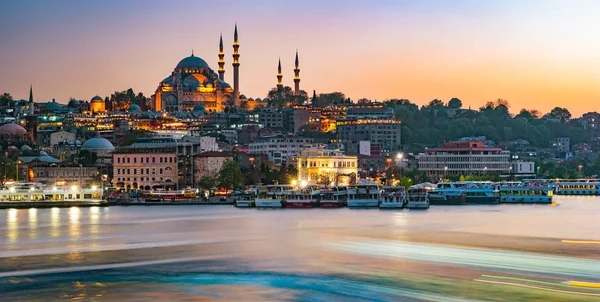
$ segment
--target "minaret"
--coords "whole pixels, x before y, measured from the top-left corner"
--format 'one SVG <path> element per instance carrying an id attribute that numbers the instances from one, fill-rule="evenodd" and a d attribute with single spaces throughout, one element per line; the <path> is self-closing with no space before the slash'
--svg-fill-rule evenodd
<path id="1" fill-rule="evenodd" d="M 299 95 L 300 89 L 299 90 L 300 78 L 299 74 L 300 72 L 299 65 L 298 50 L 296 50 L 295 64 L 294 73 L 295 73 L 294 80 L 295 86 L 294 95 Z"/>
<path id="2" fill-rule="evenodd" d="M 219 67 L 218 73 L 219 75 L 219 79 L 222 81 L 224 81 L 224 72 L 225 74 L 224 65 L 225 65 L 224 58 L 224 51 L 223 46 L 222 33 L 220 37 L 219 48 L 219 55 L 218 53 L 219 61 L 218 63 Z"/>
<path id="3" fill-rule="evenodd" d="M 32 85 L 30 85 L 29 103 L 29 115 L 32 116 L 34 115 L 34 104 L 32 92 Z"/>
<path id="4" fill-rule="evenodd" d="M 232 67 L 233 65 L 234 88 L 234 98 L 235 106 L 239 106 L 240 103 L 239 98 L 239 65 L 240 67 L 238 50 L 239 48 L 238 39 L 237 22 L 235 25 L 234 35 L 233 54 L 233 62 Z"/>
<path id="5" fill-rule="evenodd" d="M 281 62 L 279 58 L 278 67 L 278 71 L 277 78 L 278 82 L 277 83 L 277 87 L 278 91 L 281 91 L 283 87 L 282 80 L 283 75 L 282 74 Z"/>

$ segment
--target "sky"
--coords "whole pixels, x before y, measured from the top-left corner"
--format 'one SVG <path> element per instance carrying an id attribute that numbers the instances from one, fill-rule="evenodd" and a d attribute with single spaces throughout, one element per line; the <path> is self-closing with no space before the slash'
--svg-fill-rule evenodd
<path id="1" fill-rule="evenodd" d="M 590 0 L 485 0 L 424 0 L 420 1 L 384 0 L 333 0 L 273 1 L 269 0 L 205 1 L 106 0 L 102 1 L 31 0 L 15 1 L 0 1 L 0 93 L 8 92 L 18 99 L 28 97 L 29 85 L 33 85 L 35 102 L 55 100 L 66 104 L 70 97 L 89 100 L 95 95 L 105 96 L 129 88 L 149 96 L 153 94 L 159 82 L 169 75 L 180 60 L 194 52 L 217 71 L 219 33 L 223 33 L 226 65 L 225 80 L 232 84 L 232 48 L 234 23 L 238 24 L 240 40 L 240 91 L 248 97 L 262 98 L 276 85 L 277 61 L 281 57 L 285 85 L 293 86 L 293 65 L 295 50 L 300 54 L 301 88 L 310 94 L 341 91 L 354 100 L 365 98 L 381 101 L 392 98 L 405 98 L 422 106 L 435 98 L 447 101 L 454 97 L 462 99 L 464 107 L 478 108 L 487 102 L 501 98 L 510 101 L 512 113 L 524 108 L 547 112 L 557 106 L 566 107 L 576 116 L 589 111 L 600 111 L 600 1 Z"/>

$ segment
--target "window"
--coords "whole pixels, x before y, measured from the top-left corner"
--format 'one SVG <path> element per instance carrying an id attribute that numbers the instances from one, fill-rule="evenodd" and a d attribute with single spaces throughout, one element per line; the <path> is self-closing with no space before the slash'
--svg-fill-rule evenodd
<path id="1" fill-rule="evenodd" d="M 155 159 L 157 158 L 153 157 L 152 158 L 152 163 L 155 163 Z"/>
<path id="2" fill-rule="evenodd" d="M 134 157 L 133 160 L 134 163 L 137 163 L 137 158 Z"/>

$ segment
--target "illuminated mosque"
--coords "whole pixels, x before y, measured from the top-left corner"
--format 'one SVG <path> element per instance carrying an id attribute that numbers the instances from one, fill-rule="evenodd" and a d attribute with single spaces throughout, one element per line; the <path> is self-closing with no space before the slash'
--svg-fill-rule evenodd
<path id="1" fill-rule="evenodd" d="M 239 91 L 239 45 L 237 23 L 234 30 L 233 55 L 233 88 L 224 80 L 225 70 L 224 52 L 222 34 L 220 38 L 218 58 L 218 74 L 213 71 L 205 60 L 192 54 L 179 62 L 169 77 L 161 81 L 151 99 L 152 110 L 159 112 L 162 111 L 170 113 L 179 112 L 192 112 L 202 107 L 208 112 L 221 112 L 228 106 L 240 107 L 243 102 L 248 110 L 252 110 L 257 107 L 266 105 L 268 99 L 248 99 Z M 295 71 L 295 92 L 299 92 L 299 78 L 298 55 L 296 52 Z M 279 69 L 278 85 L 281 85 L 280 71 Z"/>

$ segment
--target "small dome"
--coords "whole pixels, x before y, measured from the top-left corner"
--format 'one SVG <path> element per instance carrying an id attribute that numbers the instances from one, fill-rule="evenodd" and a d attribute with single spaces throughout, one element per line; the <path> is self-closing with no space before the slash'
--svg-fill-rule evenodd
<path id="1" fill-rule="evenodd" d="M 249 98 L 248 101 L 254 101 L 254 99 L 253 98 Z"/>
<path id="2" fill-rule="evenodd" d="M 21 148 L 22 151 L 31 151 L 32 149 L 31 147 L 27 145 L 23 145 Z"/>
<path id="3" fill-rule="evenodd" d="M 21 126 L 17 124 L 12 123 L 8 123 L 1 126 L 0 127 L 0 136 L 10 136 L 27 135 L 27 133 L 26 129 Z"/>
<path id="4" fill-rule="evenodd" d="M 136 104 L 133 104 L 129 106 L 128 111 L 131 112 L 141 112 L 141 110 L 140 106 Z"/>
<path id="5" fill-rule="evenodd" d="M 176 67 L 176 69 L 184 69 L 189 68 L 187 69 L 205 68 L 209 68 L 209 65 L 202 59 L 193 55 L 192 56 L 184 58 L 184 59 L 180 61 Z"/>
<path id="6" fill-rule="evenodd" d="M 200 104 L 199 104 L 195 106 L 193 110 L 194 111 L 204 111 L 204 112 L 206 111 L 205 107 Z"/>
<path id="7" fill-rule="evenodd" d="M 75 107 L 79 106 L 79 101 L 75 100 L 76 99 L 71 99 L 68 104 L 69 107 Z"/>
<path id="8" fill-rule="evenodd" d="M 261 100 L 264 102 L 269 102 L 269 98 L 265 98 Z"/>
<path id="9" fill-rule="evenodd" d="M 259 98 L 256 98 L 255 100 L 256 102 L 260 102 L 263 101 Z"/>
<path id="10" fill-rule="evenodd" d="M 243 94 L 241 94 L 240 97 L 240 99 L 247 99 L 245 95 Z"/>
<path id="11" fill-rule="evenodd" d="M 40 156 L 47 156 L 48 154 L 44 151 L 40 151 Z"/>
<path id="12" fill-rule="evenodd" d="M 57 103 L 54 99 L 52 102 L 48 102 L 46 106 L 46 109 L 60 109 L 62 107 L 61 104 Z"/>
<path id="13" fill-rule="evenodd" d="M 93 97 L 90 102 L 103 102 L 104 100 L 99 96 L 97 95 Z"/>
<path id="14" fill-rule="evenodd" d="M 96 151 L 114 151 L 114 147 L 111 142 L 106 139 L 100 137 L 96 137 L 86 141 L 81 147 L 81 150 Z"/>
<path id="15" fill-rule="evenodd" d="M 13 145 L 14 146 L 9 146 L 8 149 L 11 150 L 18 150 L 18 148 L 17 147 Z"/>

